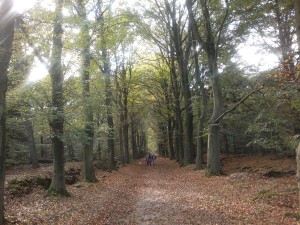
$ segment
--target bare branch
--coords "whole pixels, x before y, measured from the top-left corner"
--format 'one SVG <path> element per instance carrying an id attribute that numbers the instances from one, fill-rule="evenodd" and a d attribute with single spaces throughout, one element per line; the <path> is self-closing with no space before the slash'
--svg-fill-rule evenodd
<path id="1" fill-rule="evenodd" d="M 221 119 L 227 114 L 233 111 L 234 110 L 241 104 L 249 97 L 256 92 L 260 91 L 264 86 L 262 86 L 259 88 L 254 90 L 245 96 L 236 104 L 230 109 L 221 114 L 218 118 L 213 121 L 212 124 L 218 124 Z"/>

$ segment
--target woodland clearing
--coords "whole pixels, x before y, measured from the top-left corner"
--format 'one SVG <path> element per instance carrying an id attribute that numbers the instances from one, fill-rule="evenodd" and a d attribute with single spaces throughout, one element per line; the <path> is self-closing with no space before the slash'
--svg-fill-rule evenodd
<path id="1" fill-rule="evenodd" d="M 297 211 L 298 193 L 295 172 L 296 165 L 293 158 L 278 158 L 246 156 L 241 157 L 229 156 L 222 159 L 223 168 L 226 175 L 215 177 L 205 177 L 205 171 L 194 171 L 195 164 L 180 168 L 176 162 L 165 158 L 158 158 L 154 166 L 146 166 L 144 160 L 136 161 L 129 165 L 120 167 L 118 171 L 108 172 L 96 169 L 97 183 L 87 184 L 78 182 L 72 185 L 67 185 L 67 190 L 71 193 L 71 197 L 44 197 L 45 190 L 38 186 L 32 188 L 28 193 L 21 196 L 12 196 L 6 188 L 5 198 L 6 218 L 13 224 L 98 224 L 102 225 L 127 224 L 145 225 L 150 224 L 171 224 L 175 225 L 192 224 L 281 224 L 298 224 L 295 215 Z M 11 180 L 15 179 L 20 180 L 35 176 L 50 176 L 52 169 L 51 164 L 34 170 L 27 166 L 15 167 L 8 170 L 6 177 L 6 187 Z M 66 163 L 66 169 L 80 170 L 80 163 Z"/>

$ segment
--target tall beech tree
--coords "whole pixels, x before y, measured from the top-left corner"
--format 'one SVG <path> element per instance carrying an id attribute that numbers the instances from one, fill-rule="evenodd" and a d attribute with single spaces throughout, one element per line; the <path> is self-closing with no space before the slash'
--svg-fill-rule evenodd
<path id="1" fill-rule="evenodd" d="M 15 16 L 14 12 L 12 10 L 13 5 L 13 1 L 9 0 L 2 0 L 0 6 L 0 224 L 4 224 L 5 220 L 4 215 L 4 189 L 5 171 L 6 145 L 6 97 L 8 78 L 8 69 L 10 62 L 12 54 L 12 49 L 14 36 Z"/>
<path id="2" fill-rule="evenodd" d="M 295 17 L 295 24 L 297 37 L 298 51 L 298 55 L 300 51 L 300 0 L 294 0 Z"/>
<path id="3" fill-rule="evenodd" d="M 121 52 L 118 54 L 119 60 L 117 61 L 118 65 L 118 69 L 116 70 L 115 81 L 116 86 L 117 90 L 117 101 L 119 108 L 119 136 L 120 144 L 119 144 L 122 163 L 130 163 L 129 146 L 129 116 L 128 101 L 130 90 L 130 82 L 133 64 L 132 59 L 132 50 L 130 45 L 131 39 L 130 33 L 126 33 L 126 35 L 121 46 L 119 50 Z"/>
<path id="4" fill-rule="evenodd" d="M 65 161 L 64 156 L 64 143 L 63 139 L 64 131 L 64 110 L 63 87 L 63 81 L 64 79 L 62 65 L 62 51 L 63 47 L 62 38 L 63 32 L 62 23 L 63 15 L 62 11 L 64 2 L 63 0 L 56 0 L 55 9 L 55 15 L 53 33 L 53 37 L 52 54 L 50 60 L 50 66 L 49 71 L 51 79 L 52 85 L 52 109 L 51 114 L 50 125 L 52 134 L 51 135 L 53 146 L 53 171 L 52 180 L 50 186 L 48 190 L 48 195 L 57 194 L 66 196 L 68 193 L 65 186 L 65 174 L 64 165 Z"/>
<path id="5" fill-rule="evenodd" d="M 178 75 L 176 71 L 176 63 L 174 45 L 171 44 L 169 47 L 169 57 L 167 60 L 167 64 L 169 68 L 169 72 L 171 80 L 171 84 L 174 101 L 174 112 L 175 116 L 174 129 L 174 148 L 176 160 L 182 165 L 183 163 L 183 129 L 182 114 L 180 100 L 181 96 L 180 85 L 178 81 Z"/>
<path id="6" fill-rule="evenodd" d="M 297 37 L 298 51 L 298 56 L 300 53 L 300 0 L 294 0 L 295 18 L 295 24 Z M 297 167 L 297 178 L 299 197 L 299 205 L 300 203 L 300 140 L 297 148 L 296 151 L 297 157 L 296 155 Z M 299 213 L 300 211 L 300 210 L 298 211 Z"/>
<path id="7" fill-rule="evenodd" d="M 129 90 L 127 80 L 127 76 L 128 71 L 127 66 L 125 60 L 124 50 L 122 50 L 123 54 L 122 55 L 122 59 L 120 72 L 117 76 L 116 82 L 119 93 L 118 94 L 119 99 L 118 100 L 118 104 L 120 108 L 120 115 L 119 117 L 120 121 L 119 134 L 121 149 L 122 149 L 121 154 L 123 154 L 123 162 L 125 163 L 129 163 L 130 159 L 129 158 L 129 134 L 128 113 L 128 100 Z"/>
<path id="8" fill-rule="evenodd" d="M 217 65 L 219 43 L 225 19 L 226 19 L 227 13 L 225 15 L 224 20 L 215 35 L 212 22 L 210 9 L 208 5 L 208 2 L 204 0 L 200 0 L 201 11 L 203 15 L 203 19 L 205 32 L 205 38 L 200 34 L 193 10 L 193 3 L 191 0 L 187 0 L 186 5 L 188 10 L 189 18 L 189 23 L 191 24 L 192 30 L 196 39 L 198 43 L 205 51 L 207 55 L 207 59 L 213 92 L 213 100 L 214 102 L 213 113 L 210 119 L 209 126 L 208 146 L 207 167 L 207 174 L 210 175 L 215 174 L 217 175 L 221 173 L 220 155 L 221 149 L 220 137 L 221 127 L 221 120 L 217 118 L 223 113 L 223 106 L 222 91 L 220 81 L 220 76 L 218 70 L 218 63 Z M 227 5 L 229 3 L 226 1 Z"/>
<path id="9" fill-rule="evenodd" d="M 193 153 L 193 118 L 191 96 L 190 83 L 189 78 L 188 61 L 190 56 L 191 46 L 191 40 L 188 35 L 190 35 L 188 31 L 184 30 L 183 14 L 182 10 L 177 8 L 176 1 L 172 1 L 171 4 L 166 0 L 164 0 L 165 8 L 167 16 L 170 20 L 168 29 L 170 30 L 170 37 L 172 37 L 172 41 L 174 48 L 176 56 L 176 60 L 178 67 L 178 72 L 180 76 L 181 80 L 182 90 L 184 102 L 184 125 L 183 123 L 184 131 L 184 155 L 183 164 L 186 165 L 192 163 L 194 154 Z M 176 17 L 179 13 L 179 18 Z"/>
<path id="10" fill-rule="evenodd" d="M 63 43 L 62 39 L 63 31 L 62 25 L 63 15 L 63 10 L 64 0 L 56 0 L 55 5 L 52 36 L 51 55 L 49 56 L 49 51 L 40 51 L 40 48 L 36 47 L 30 36 L 30 33 L 25 22 L 21 16 L 18 19 L 19 24 L 29 46 L 33 49 L 33 53 L 41 63 L 46 66 L 51 78 L 51 111 L 49 117 L 49 123 L 51 131 L 53 158 L 53 171 L 51 184 L 47 192 L 48 195 L 58 195 L 68 196 L 69 194 L 66 189 L 65 184 L 65 174 L 64 165 L 65 161 L 64 152 L 64 104 L 63 87 L 64 77 L 62 65 L 62 59 Z M 49 63 L 47 62 L 49 57 Z"/>
<path id="11" fill-rule="evenodd" d="M 207 91 L 205 88 L 204 78 L 202 78 L 206 76 L 202 76 L 200 66 L 198 52 L 194 53 L 195 73 L 196 83 L 199 87 L 199 94 L 202 98 L 202 107 L 199 118 L 198 119 L 197 132 L 197 136 L 196 140 L 197 140 L 196 161 L 196 169 L 202 169 L 202 168 L 204 161 L 203 156 L 204 158 L 204 131 L 205 123 L 208 112 L 208 100 Z M 194 46 L 194 49 L 196 49 L 196 46 Z"/>
<path id="12" fill-rule="evenodd" d="M 90 67 L 91 53 L 90 55 L 91 38 L 89 34 L 89 29 L 85 4 L 85 0 L 77 0 L 77 9 L 81 22 L 80 42 L 81 46 L 81 66 L 82 92 L 82 99 L 84 111 L 84 122 L 85 126 L 84 130 L 85 136 L 83 139 L 83 157 L 82 168 L 83 166 L 82 180 L 85 182 L 92 182 L 96 181 L 93 163 L 93 139 L 94 135 L 93 116 L 93 111 L 90 99 Z"/>
<path id="13" fill-rule="evenodd" d="M 110 33 L 110 29 L 106 29 L 106 18 L 109 14 L 104 13 L 106 10 L 102 1 L 98 1 L 97 4 L 96 20 L 99 23 L 100 29 L 99 28 L 101 34 L 99 38 L 100 46 L 100 58 L 101 58 L 99 67 L 100 71 L 104 74 L 105 86 L 105 95 L 106 117 L 108 129 L 107 134 L 107 167 L 109 171 L 116 169 L 115 160 L 115 132 L 113 112 L 113 100 L 112 83 L 111 79 L 112 75 L 109 53 L 107 44 L 108 40 L 108 35 L 112 33 Z M 110 0 L 109 5 L 112 3 Z"/>
<path id="14" fill-rule="evenodd" d="M 228 15 L 228 1 L 226 1 L 226 12 L 224 16 L 224 19 L 221 24 L 218 31 L 216 32 L 217 36 L 217 39 L 215 39 L 211 17 L 211 13 L 207 4 L 207 1 L 201 0 L 200 3 L 202 8 L 202 12 L 204 16 L 204 20 L 206 31 L 206 37 L 205 44 L 206 42 L 205 50 L 207 54 L 209 71 L 212 79 L 213 99 L 214 103 L 213 112 L 209 122 L 208 150 L 207 163 L 207 174 L 210 175 L 215 174 L 219 175 L 221 172 L 220 156 L 221 148 L 220 134 L 221 130 L 221 120 L 220 116 L 223 111 L 223 99 L 217 60 L 218 60 L 218 52 L 220 40 L 221 34 L 222 36 L 224 22 Z"/>

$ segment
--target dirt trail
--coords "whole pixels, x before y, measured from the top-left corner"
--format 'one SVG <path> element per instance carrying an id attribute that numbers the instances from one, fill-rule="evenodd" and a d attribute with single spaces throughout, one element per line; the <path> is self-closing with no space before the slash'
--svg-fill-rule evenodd
<path id="1" fill-rule="evenodd" d="M 120 203 L 111 213 L 111 219 L 105 224 L 136 224 L 140 225 L 153 224 L 177 225 L 190 224 L 291 224 L 297 224 L 295 220 L 285 216 L 285 212 L 290 211 L 290 206 L 286 207 L 278 206 L 264 202 L 263 199 L 257 201 L 253 200 L 258 196 L 264 198 L 258 195 L 263 190 L 269 190 L 273 187 L 284 181 L 276 180 L 269 181 L 265 179 L 257 180 L 250 179 L 242 182 L 230 181 L 228 177 L 220 177 L 206 178 L 203 171 L 193 171 L 193 165 L 185 168 L 181 168 L 173 161 L 161 158 L 157 161 L 155 166 L 148 166 L 136 164 L 123 168 L 118 179 L 122 184 L 125 179 L 125 184 L 124 189 L 131 190 L 125 192 L 123 197 L 129 201 L 128 213 L 119 218 L 115 217 L 122 206 Z"/>
<path id="2" fill-rule="evenodd" d="M 42 197 L 42 191 L 38 191 L 18 199 L 7 199 L 7 213 L 10 218 L 15 218 L 17 224 L 78 224 L 123 225 L 127 224 L 140 225 L 177 225 L 200 224 L 270 224 L 274 225 L 297 224 L 296 220 L 290 215 L 297 211 L 297 201 L 295 177 L 287 177 L 274 179 L 254 178 L 249 178 L 241 180 L 232 180 L 227 176 L 206 178 L 203 171 L 193 171 L 193 165 L 179 169 L 178 164 L 168 159 L 159 158 L 154 166 L 146 166 L 143 162 L 125 166 L 111 173 L 97 171 L 98 183 L 68 186 L 68 190 L 73 194 L 71 198 L 48 198 Z"/>

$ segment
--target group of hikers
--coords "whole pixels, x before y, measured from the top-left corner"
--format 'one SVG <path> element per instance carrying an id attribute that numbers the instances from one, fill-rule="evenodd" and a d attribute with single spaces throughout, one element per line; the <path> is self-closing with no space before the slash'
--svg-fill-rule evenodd
<path id="1" fill-rule="evenodd" d="M 152 154 L 149 152 L 146 156 L 146 164 L 150 166 L 153 165 L 154 165 L 156 159 L 156 155 Z"/>

